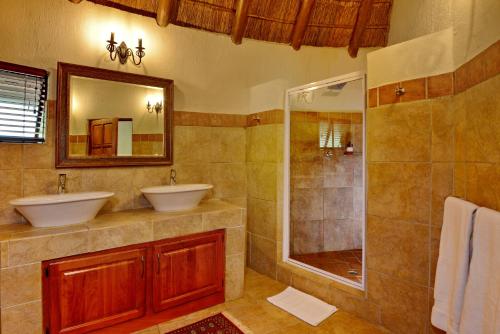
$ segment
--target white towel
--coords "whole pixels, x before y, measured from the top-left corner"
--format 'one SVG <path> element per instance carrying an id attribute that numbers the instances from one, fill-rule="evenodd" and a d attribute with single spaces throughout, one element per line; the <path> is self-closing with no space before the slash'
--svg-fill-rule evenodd
<path id="1" fill-rule="evenodd" d="M 469 276 L 466 287 L 460 327 L 460 334 L 500 334 L 500 212 L 481 207 L 477 212 L 474 226 L 472 247 L 473 251 L 470 267 Z"/>
<path id="2" fill-rule="evenodd" d="M 288 287 L 282 292 L 274 296 L 267 298 L 268 301 L 276 306 L 306 322 L 313 326 L 317 326 L 324 320 L 337 311 L 336 307 L 326 303 L 312 296 L 291 287 Z"/>
<path id="3" fill-rule="evenodd" d="M 448 197 L 445 202 L 443 223 L 440 242 L 439 255 L 437 266 L 434 290 L 434 297 L 435 301 L 432 310 L 431 321 L 434 326 L 450 333 L 458 333 L 464 293 L 468 274 L 470 255 L 470 241 L 472 230 L 474 212 L 478 207 L 472 203 L 453 197 Z"/>

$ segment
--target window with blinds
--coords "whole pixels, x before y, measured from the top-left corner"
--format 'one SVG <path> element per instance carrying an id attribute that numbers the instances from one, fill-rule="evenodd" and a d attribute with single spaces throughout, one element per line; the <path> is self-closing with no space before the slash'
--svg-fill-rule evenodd
<path id="1" fill-rule="evenodd" d="M 342 148 L 347 144 L 344 143 L 347 131 L 346 124 L 332 123 L 333 122 L 322 121 L 319 125 L 319 136 L 320 148 Z"/>
<path id="2" fill-rule="evenodd" d="M 46 119 L 46 110 L 48 75 L 47 71 L 39 69 L 2 62 L 0 62 L 0 142 L 29 143 L 42 143 L 45 141 Z"/>

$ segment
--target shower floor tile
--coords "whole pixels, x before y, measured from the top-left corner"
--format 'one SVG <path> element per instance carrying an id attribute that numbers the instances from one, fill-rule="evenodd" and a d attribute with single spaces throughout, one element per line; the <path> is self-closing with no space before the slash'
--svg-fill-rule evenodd
<path id="1" fill-rule="evenodd" d="M 294 254 L 290 256 L 291 258 L 301 262 L 315 267 L 339 276 L 347 278 L 356 282 L 361 283 L 362 275 L 362 249 L 351 249 L 353 250 L 333 251 L 303 254 Z"/>

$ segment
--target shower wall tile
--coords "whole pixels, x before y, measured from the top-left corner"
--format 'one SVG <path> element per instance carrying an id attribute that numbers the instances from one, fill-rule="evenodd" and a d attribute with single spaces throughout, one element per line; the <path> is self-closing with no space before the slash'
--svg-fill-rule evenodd
<path id="1" fill-rule="evenodd" d="M 367 226 L 367 264 L 369 269 L 387 274 L 393 277 L 423 285 L 427 285 L 429 278 L 429 229 L 428 225 L 420 224 L 387 218 L 383 218 L 369 215 Z"/>
<path id="2" fill-rule="evenodd" d="M 347 219 L 353 217 L 353 187 L 346 187 L 344 188 L 328 188 L 324 189 L 324 215 L 325 219 Z"/>
<path id="3" fill-rule="evenodd" d="M 370 215 L 419 223 L 428 224 L 429 220 L 431 201 L 431 163 L 368 163 L 368 214 Z"/>
<path id="4" fill-rule="evenodd" d="M 252 233 L 249 233 L 249 254 L 248 265 L 253 269 L 259 272 L 271 277 L 276 278 L 276 264 L 277 260 L 276 253 L 276 242 L 272 240 L 261 237 Z"/>
<path id="5" fill-rule="evenodd" d="M 487 80 L 469 89 L 466 93 L 466 126 L 465 141 L 466 161 L 475 162 L 483 162 L 500 163 L 500 133 L 498 126 L 500 123 L 500 100 L 498 96 L 500 89 L 500 76 Z"/>
<path id="6" fill-rule="evenodd" d="M 291 198 L 291 218 L 295 220 L 322 220 L 324 207 L 323 206 L 323 189 L 319 188 L 320 189 L 294 189 L 290 196 Z"/>
<path id="7" fill-rule="evenodd" d="M 443 98 L 435 99 L 430 101 L 430 106 L 432 113 L 432 161 L 454 161 L 454 130 L 453 126 L 455 121 L 454 116 L 454 111 L 452 107 L 452 97 L 445 97 Z"/>
<path id="8" fill-rule="evenodd" d="M 324 225 L 323 220 L 293 220 L 292 224 L 293 228 L 292 230 L 293 242 L 293 254 L 297 254 L 312 253 L 320 252 L 324 250 Z"/>
<path id="9" fill-rule="evenodd" d="M 260 199 L 272 201 L 276 201 L 276 185 L 277 187 L 276 178 L 277 178 L 276 163 L 257 163 L 251 162 L 247 164 L 247 178 L 248 196 Z"/>
<path id="10" fill-rule="evenodd" d="M 444 205 L 445 198 L 453 194 L 453 187 L 454 163 L 432 163 L 432 195 L 431 224 L 440 227 L 443 221 Z"/>
<path id="11" fill-rule="evenodd" d="M 367 159 L 372 162 L 379 161 L 429 161 L 431 153 L 430 141 L 431 135 L 431 109 L 428 101 L 417 101 L 419 102 L 404 103 L 370 109 L 367 111 L 367 122 L 369 125 L 367 128 Z"/>
<path id="12" fill-rule="evenodd" d="M 482 163 L 466 163 L 466 199 L 480 206 L 484 206 L 494 210 L 500 210 L 500 164 Z"/>
<path id="13" fill-rule="evenodd" d="M 246 128 L 246 156 L 247 162 L 277 162 L 277 138 L 276 133 L 278 125 L 274 124 L 267 125 L 257 126 Z"/>
<path id="14" fill-rule="evenodd" d="M 453 94 L 453 73 L 445 73 L 438 75 L 432 76 L 427 78 L 428 92 L 428 98 L 434 98 L 451 95 Z"/>
<path id="15" fill-rule="evenodd" d="M 338 251 L 358 248 L 355 244 L 355 229 L 356 221 L 348 218 L 349 219 L 324 219 L 324 251 Z"/>
<path id="16" fill-rule="evenodd" d="M 273 201 L 262 200 L 257 198 L 249 197 L 247 201 L 248 219 L 248 231 L 260 235 L 269 239 L 276 240 L 276 203 Z"/>
<path id="17" fill-rule="evenodd" d="M 415 79 L 402 82 L 401 85 L 405 90 L 405 92 L 400 98 L 400 102 L 407 102 L 425 99 L 426 97 L 426 78 L 418 78 L 420 79 Z"/>
<path id="18" fill-rule="evenodd" d="M 391 277 L 392 276 L 369 270 L 367 275 L 368 279 L 368 299 L 381 306 L 381 324 L 390 330 L 395 333 L 416 334 L 427 333 L 428 329 L 429 302 L 428 287 Z"/>

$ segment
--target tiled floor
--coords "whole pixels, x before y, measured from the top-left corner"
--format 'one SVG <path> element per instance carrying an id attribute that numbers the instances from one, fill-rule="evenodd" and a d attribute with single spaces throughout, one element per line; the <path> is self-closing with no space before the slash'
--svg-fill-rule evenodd
<path id="1" fill-rule="evenodd" d="M 349 334 L 380 334 L 388 332 L 375 325 L 369 323 L 344 311 L 340 310 L 316 327 L 311 326 L 276 307 L 267 302 L 266 298 L 282 291 L 286 286 L 281 283 L 247 269 L 245 279 L 245 292 L 242 298 L 206 309 L 195 313 L 172 320 L 136 333 L 137 334 L 163 334 L 172 330 L 200 320 L 214 314 L 221 312 L 226 312 L 256 334 Z"/>
<path id="2" fill-rule="evenodd" d="M 296 260 L 323 270 L 352 280 L 361 283 L 362 275 L 362 249 L 352 249 L 354 250 L 335 251 L 293 255 L 290 257 Z"/>

